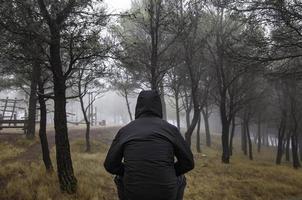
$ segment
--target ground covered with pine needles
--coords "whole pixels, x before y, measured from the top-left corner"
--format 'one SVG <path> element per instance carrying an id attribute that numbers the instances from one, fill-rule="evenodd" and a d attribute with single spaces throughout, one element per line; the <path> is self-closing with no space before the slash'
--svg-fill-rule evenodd
<path id="1" fill-rule="evenodd" d="M 273 149 L 268 148 L 264 148 L 261 153 L 255 153 L 255 158 L 252 162 L 239 151 L 235 151 L 230 164 L 226 165 L 220 163 L 220 149 L 219 141 L 213 143 L 213 148 L 204 148 L 202 153 L 194 153 L 196 164 L 195 170 L 187 174 L 187 186 L 185 194 L 185 200 L 291 200 L 302 200 L 302 170 L 296 170 L 286 163 L 280 166 L 276 166 L 273 161 L 275 153 Z M 20 139 L 17 145 L 13 145 L 6 142 L 0 142 L 0 200 L 30 200 L 34 199 L 43 200 L 67 200 L 71 199 L 90 200 L 116 200 L 117 198 L 112 176 L 105 172 L 103 166 L 103 162 L 108 149 L 108 141 L 96 140 L 92 141 L 92 153 L 86 153 L 84 147 L 85 145 L 83 139 L 76 139 L 71 142 L 71 149 L 75 173 L 78 180 L 78 189 L 76 194 L 72 195 L 65 194 L 60 192 L 56 173 L 47 173 L 40 158 L 36 160 L 30 161 L 19 160 L 18 156 L 28 148 L 33 145 L 33 142 L 21 142 L 26 139 Z M 51 150 L 53 164 L 55 165 L 55 150 L 53 146 Z"/>

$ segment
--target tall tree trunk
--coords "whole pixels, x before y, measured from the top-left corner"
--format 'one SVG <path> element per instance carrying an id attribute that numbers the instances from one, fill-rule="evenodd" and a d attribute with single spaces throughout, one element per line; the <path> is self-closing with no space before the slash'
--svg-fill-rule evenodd
<path id="1" fill-rule="evenodd" d="M 261 150 L 261 119 L 262 118 L 258 117 L 257 130 L 257 150 L 259 154 Z"/>
<path id="2" fill-rule="evenodd" d="M 51 65 L 53 74 L 54 90 L 54 115 L 55 137 L 56 149 L 57 167 L 57 171 L 59 179 L 60 185 L 61 190 L 70 193 L 74 193 L 77 188 L 77 180 L 74 174 L 71 156 L 70 153 L 70 147 L 68 135 L 67 121 L 66 108 L 66 81 L 63 72 L 61 60 L 60 49 L 60 33 L 59 28 L 57 24 L 52 24 L 50 27 L 51 34 L 50 57 Z"/>
<path id="3" fill-rule="evenodd" d="M 226 96 L 224 95 L 223 94 L 221 99 L 220 106 L 220 114 L 222 126 L 222 134 L 221 138 L 222 142 L 222 151 L 223 149 L 222 158 L 222 162 L 228 164 L 229 162 L 230 157 L 229 146 L 229 131 L 230 123 L 227 117 L 226 106 Z"/>
<path id="4" fill-rule="evenodd" d="M 252 144 L 250 133 L 249 126 L 249 119 L 246 124 L 246 131 L 249 147 L 249 159 L 252 160 L 253 160 L 253 157 Z"/>
<path id="5" fill-rule="evenodd" d="M 299 148 L 299 153 L 300 161 L 302 161 L 302 137 L 301 133 L 298 137 L 298 142 L 299 140 L 298 144 Z"/>
<path id="6" fill-rule="evenodd" d="M 200 112 L 199 116 L 197 128 L 197 135 L 196 148 L 198 153 L 201 153 L 201 144 L 200 139 L 201 141 L 200 135 L 201 121 L 201 114 Z"/>
<path id="7" fill-rule="evenodd" d="M 286 153 L 285 152 L 286 155 L 286 161 L 290 161 L 290 134 L 291 136 L 290 131 L 287 135 L 286 142 L 286 147 L 285 145 Z"/>
<path id="8" fill-rule="evenodd" d="M 54 99 L 55 109 L 54 114 L 55 136 L 56 149 L 57 167 L 57 171 L 59 179 L 60 185 L 62 191 L 66 191 L 69 193 L 73 193 L 76 191 L 77 181 L 74 174 L 71 157 L 70 152 L 70 148 L 68 136 L 67 122 L 66 111 L 66 106 L 65 85 L 65 81 L 61 79 L 54 78 L 54 91 L 55 95 Z"/>
<path id="9" fill-rule="evenodd" d="M 175 98 L 176 110 L 176 115 L 177 127 L 180 131 L 180 115 L 179 100 L 179 95 L 178 94 L 179 93 L 175 94 Z"/>
<path id="10" fill-rule="evenodd" d="M 199 112 L 199 106 L 197 105 L 198 106 L 194 106 L 194 111 L 193 118 L 189 127 L 185 134 L 185 138 L 187 143 L 188 143 L 189 146 L 191 146 L 191 137 L 194 130 L 198 122 L 200 110 Z"/>
<path id="11" fill-rule="evenodd" d="M 190 125 L 190 116 L 191 110 L 187 110 L 185 111 L 186 119 L 186 125 L 187 131 L 189 129 Z"/>
<path id="12" fill-rule="evenodd" d="M 85 136 L 86 148 L 86 152 L 90 152 L 91 151 L 90 136 L 90 123 L 91 123 L 87 115 L 87 110 L 84 105 L 84 96 L 81 95 L 82 91 L 81 86 L 81 80 L 80 80 L 78 85 L 78 89 L 80 96 L 79 96 L 81 108 L 83 116 L 86 126 Z M 90 103 L 91 103 L 90 94 L 87 96 L 89 97 L 88 108 L 90 110 Z M 91 114 L 91 111 L 90 112 Z"/>
<path id="13" fill-rule="evenodd" d="M 42 16 L 47 23 L 50 31 L 49 52 L 50 56 L 49 57 L 51 68 L 53 76 L 54 92 L 54 115 L 55 137 L 56 148 L 57 170 L 61 190 L 70 193 L 75 193 L 77 188 L 77 180 L 74 174 L 70 152 L 70 146 L 68 136 L 67 120 L 66 109 L 66 80 L 67 76 L 64 75 L 61 57 L 61 28 L 64 21 L 72 9 L 74 4 L 67 5 L 65 15 L 59 17 L 53 18 L 48 11 L 46 6 L 44 0 L 37 0 Z"/>
<path id="14" fill-rule="evenodd" d="M 278 137 L 277 152 L 276 163 L 277 165 L 281 164 L 282 157 L 283 153 L 283 144 L 285 132 L 286 126 L 286 116 L 282 116 L 282 118 L 280 122 L 278 133 Z"/>
<path id="15" fill-rule="evenodd" d="M 201 111 L 203 116 L 205 128 L 206 141 L 206 145 L 209 147 L 211 147 L 211 137 L 209 125 L 209 117 L 208 108 L 205 108 L 201 109 Z"/>
<path id="16" fill-rule="evenodd" d="M 296 170 L 297 169 L 301 167 L 301 165 L 299 161 L 298 148 L 298 141 L 297 134 L 294 130 L 291 137 L 292 146 L 292 150 L 293 166 Z"/>
<path id="17" fill-rule="evenodd" d="M 28 114 L 28 121 L 27 126 L 26 137 L 29 139 L 31 139 L 35 137 L 35 128 L 36 122 L 35 124 L 36 118 L 36 113 L 37 95 L 37 87 L 38 83 L 40 66 L 38 61 L 36 60 L 35 60 L 32 66 L 31 78 L 30 93 L 29 101 Z"/>
<path id="18" fill-rule="evenodd" d="M 151 89 L 154 90 L 158 91 L 158 87 L 159 81 L 158 83 L 159 74 L 156 72 L 160 71 L 158 69 L 158 46 L 159 36 L 158 38 L 159 32 L 159 10 L 157 9 L 158 3 L 153 1 L 148 2 L 150 3 L 148 11 L 149 17 L 149 33 L 151 37 L 151 55 L 150 59 L 151 69 Z"/>
<path id="19" fill-rule="evenodd" d="M 48 142 L 46 132 L 47 116 L 47 112 L 45 100 L 43 96 L 40 94 L 44 94 L 43 82 L 39 81 L 39 93 L 40 93 L 38 97 L 39 97 L 40 113 L 40 122 L 39 135 L 41 144 L 42 154 L 43 161 L 47 171 L 53 171 L 53 168 L 52 163 L 50 157 Z"/>
<path id="20" fill-rule="evenodd" d="M 231 124 L 231 129 L 230 144 L 230 156 L 234 155 L 233 154 L 233 140 L 235 132 L 235 117 L 233 117 Z"/>
<path id="21" fill-rule="evenodd" d="M 227 164 L 230 163 L 230 156 L 229 141 L 230 123 L 230 121 L 228 120 L 226 108 L 226 92 L 223 92 L 221 95 L 221 100 L 219 108 L 220 108 L 220 116 L 222 128 L 221 142 L 222 144 L 222 156 L 221 158 L 222 162 Z"/>
<path id="22" fill-rule="evenodd" d="M 183 103 L 185 104 L 184 106 L 185 110 L 186 122 L 186 126 L 187 130 L 189 129 L 190 125 L 191 122 L 189 121 L 191 120 L 190 117 L 191 112 L 192 108 L 192 98 L 190 98 L 186 90 L 184 93 L 185 97 L 184 97 L 185 99 Z"/>
<path id="23" fill-rule="evenodd" d="M 161 81 L 160 88 L 160 95 L 162 107 L 163 117 L 164 120 L 167 120 L 167 113 L 165 100 L 164 91 L 164 87 L 162 82 Z"/>
<path id="24" fill-rule="evenodd" d="M 129 116 L 131 122 L 132 121 L 133 121 L 132 113 L 131 112 L 130 105 L 128 97 L 128 93 L 125 89 L 124 93 L 125 95 L 125 99 L 126 103 Z"/>
<path id="25" fill-rule="evenodd" d="M 222 137 L 221 135 L 222 143 L 222 151 L 223 149 L 222 158 L 222 162 L 225 163 L 229 163 L 230 156 L 229 149 L 229 123 L 227 121 L 223 121 L 222 124 Z"/>
<path id="26" fill-rule="evenodd" d="M 86 122 L 86 130 L 85 134 L 86 148 L 86 152 L 90 152 L 91 151 L 90 136 L 90 122 Z"/>
<path id="27" fill-rule="evenodd" d="M 83 99 L 81 97 L 80 103 L 81 101 L 82 114 L 83 112 L 84 119 L 86 126 L 85 136 L 86 148 L 86 152 L 90 152 L 91 151 L 90 136 L 90 122 L 86 113 L 86 111 L 84 105 Z"/>
<path id="28" fill-rule="evenodd" d="M 244 118 L 241 126 L 241 144 L 242 150 L 245 156 L 246 154 L 247 156 L 247 142 L 246 125 L 245 120 Z"/>
<path id="29" fill-rule="evenodd" d="M 194 113 L 193 114 L 193 118 L 188 129 L 187 130 L 185 134 L 185 139 L 189 146 L 191 146 L 191 138 L 194 130 L 198 122 L 198 120 L 200 117 L 200 109 L 198 95 L 197 91 L 198 87 L 198 82 L 195 78 L 193 74 L 192 69 L 190 64 L 188 64 L 188 68 L 190 73 L 191 83 L 191 91 L 192 97 L 193 109 Z"/>

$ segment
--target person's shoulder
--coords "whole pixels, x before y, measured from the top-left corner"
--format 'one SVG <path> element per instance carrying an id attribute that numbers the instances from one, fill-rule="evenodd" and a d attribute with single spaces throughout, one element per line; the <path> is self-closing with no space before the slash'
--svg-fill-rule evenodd
<path id="1" fill-rule="evenodd" d="M 134 120 L 132 121 L 127 124 L 123 126 L 119 129 L 119 133 L 120 131 L 121 133 L 126 131 L 130 129 L 128 128 L 130 128 L 134 125 L 136 124 L 136 120 Z"/>
<path id="2" fill-rule="evenodd" d="M 161 119 L 161 122 L 163 125 L 171 130 L 175 131 L 173 132 L 178 132 L 179 130 L 176 126 L 163 119 Z"/>

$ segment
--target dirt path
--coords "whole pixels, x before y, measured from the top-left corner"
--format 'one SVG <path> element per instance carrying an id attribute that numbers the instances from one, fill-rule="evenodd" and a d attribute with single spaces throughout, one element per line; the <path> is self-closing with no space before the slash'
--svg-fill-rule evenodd
<path id="1" fill-rule="evenodd" d="M 41 145 L 38 139 L 35 143 L 30 146 L 26 148 L 26 150 L 15 157 L 0 161 L 2 165 L 5 164 L 12 162 L 19 161 L 27 163 L 30 162 L 35 162 L 40 161 L 42 156 L 41 149 Z M 97 128 L 92 128 L 90 133 L 91 139 L 92 140 L 96 140 L 109 144 L 111 143 L 112 139 L 117 131 L 118 131 L 119 127 L 95 127 Z M 84 139 L 85 135 L 85 129 L 83 128 L 70 128 L 69 131 L 69 141 L 71 142 L 78 139 Z M 0 139 L 7 142 L 18 146 L 16 143 L 17 139 L 24 137 L 23 135 L 17 134 L 13 134 L 9 133 L 7 134 L 1 134 Z M 48 142 L 50 151 L 55 145 L 55 135 L 54 130 L 49 130 L 47 133 Z"/>

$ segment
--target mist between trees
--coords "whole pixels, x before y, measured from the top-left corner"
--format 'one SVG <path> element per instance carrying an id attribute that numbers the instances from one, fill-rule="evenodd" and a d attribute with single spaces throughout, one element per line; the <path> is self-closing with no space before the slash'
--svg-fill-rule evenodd
<path id="1" fill-rule="evenodd" d="M 0 89 L 16 89 L 25 91 L 29 95 L 26 138 L 31 139 L 35 137 L 35 119 L 37 107 L 40 113 L 40 128 L 39 132 L 43 153 L 43 160 L 47 169 L 51 171 L 53 167 L 49 155 L 46 133 L 47 111 L 52 109 L 54 117 L 57 169 L 61 190 L 71 193 L 76 192 L 77 180 L 74 175 L 68 137 L 66 100 L 79 100 L 86 127 L 86 150 L 90 151 L 89 134 L 91 124 L 97 121 L 92 104 L 108 90 L 117 91 L 125 100 L 130 121 L 134 119 L 128 99 L 142 89 L 157 90 L 161 95 L 165 119 L 167 119 L 167 102 L 172 106 L 178 129 L 182 120 L 186 122 L 184 136 L 189 145 L 193 145 L 191 139 L 195 129 L 197 136 L 197 151 L 201 152 L 200 137 L 201 121 L 203 120 L 207 146 L 211 146 L 210 117 L 213 113 L 218 116 L 221 127 L 222 163 L 229 163 L 232 155 L 233 137 L 241 137 L 242 152 L 253 159 L 253 143 L 257 143 L 257 151 L 261 151 L 262 145 L 273 145 L 277 148 L 276 164 L 280 164 L 284 153 L 287 160 L 292 160 L 293 168 L 299 168 L 302 159 L 301 104 L 302 4 L 298 1 L 262 1 L 218 0 L 209 1 L 199 0 L 134 0 L 130 9 L 122 13 L 108 13 L 100 0 L 67 0 L 57 1 L 35 0 L 16 0 L 8 1 L 0 0 L 0 7 L 0 62 L 1 78 Z"/>

